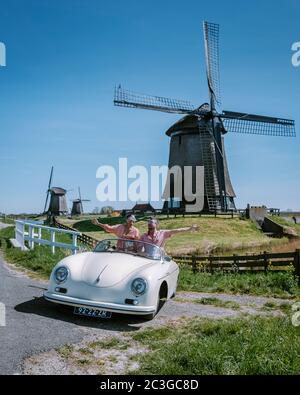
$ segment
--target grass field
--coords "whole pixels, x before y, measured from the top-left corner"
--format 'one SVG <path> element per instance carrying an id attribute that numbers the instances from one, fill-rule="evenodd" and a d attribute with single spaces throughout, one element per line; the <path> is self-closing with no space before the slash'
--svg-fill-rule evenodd
<path id="1" fill-rule="evenodd" d="M 236 218 L 218 218 L 193 216 L 187 217 L 168 218 L 165 216 L 159 216 L 160 229 L 171 229 L 189 226 L 196 223 L 199 227 L 199 231 L 191 233 L 180 234 L 173 237 L 167 241 L 166 248 L 167 253 L 171 254 L 197 252 L 201 254 L 216 253 L 227 253 L 238 250 L 252 251 L 259 250 L 270 249 L 275 245 L 283 244 L 287 243 L 287 239 L 271 239 L 259 231 L 251 221 L 243 220 Z M 84 220 L 72 224 L 73 227 L 82 232 L 84 232 L 100 240 L 109 236 L 98 227 L 92 224 L 90 220 Z M 147 229 L 147 221 L 143 217 L 137 220 L 136 226 L 143 234 Z M 102 223 L 117 224 L 123 221 L 122 219 L 118 218 L 101 218 Z"/>
<path id="2" fill-rule="evenodd" d="M 300 297 L 300 288 L 297 282 L 297 278 L 290 272 L 247 273 L 225 273 L 221 271 L 213 273 L 201 273 L 201 272 L 194 274 L 190 268 L 185 267 L 181 267 L 178 286 L 178 291 L 182 291 L 229 293 L 260 295 L 285 298 Z"/>
<path id="3" fill-rule="evenodd" d="M 266 318 L 255 316 L 247 316 L 239 318 L 218 320 L 200 319 L 194 319 L 190 322 L 158 328 L 149 328 L 132 335 L 133 339 L 139 342 L 142 347 L 146 347 L 150 351 L 136 357 L 140 366 L 134 374 L 186 375 L 184 374 L 196 375 L 298 375 L 300 371 L 300 328 L 292 325 L 290 317 L 286 315 L 285 317 L 274 317 Z"/>

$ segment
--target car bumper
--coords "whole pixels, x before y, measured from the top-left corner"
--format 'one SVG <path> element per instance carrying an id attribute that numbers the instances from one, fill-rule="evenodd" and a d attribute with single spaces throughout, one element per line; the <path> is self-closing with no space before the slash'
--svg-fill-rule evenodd
<path id="1" fill-rule="evenodd" d="M 61 304 L 77 307 L 84 307 L 123 314 L 145 315 L 154 313 L 156 310 L 156 306 L 142 306 L 119 304 L 104 302 L 98 302 L 84 299 L 76 298 L 47 291 L 43 295 L 45 299 L 51 302 Z"/>

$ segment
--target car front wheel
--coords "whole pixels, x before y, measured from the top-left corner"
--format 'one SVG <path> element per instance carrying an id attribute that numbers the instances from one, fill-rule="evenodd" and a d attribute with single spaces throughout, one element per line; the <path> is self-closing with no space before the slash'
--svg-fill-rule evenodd
<path id="1" fill-rule="evenodd" d="M 162 285 L 161 287 L 157 298 L 156 308 L 155 312 L 152 313 L 145 316 L 145 319 L 148 320 L 152 320 L 157 314 L 161 309 L 165 303 L 166 302 L 166 298 L 164 294 L 164 290 Z"/>

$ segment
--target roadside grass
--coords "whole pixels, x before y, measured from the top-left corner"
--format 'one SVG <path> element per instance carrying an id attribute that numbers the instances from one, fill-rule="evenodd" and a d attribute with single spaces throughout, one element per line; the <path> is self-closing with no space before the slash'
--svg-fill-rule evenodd
<path id="1" fill-rule="evenodd" d="M 226 308 L 233 309 L 238 309 L 241 307 L 240 306 L 237 302 L 233 301 L 226 301 L 213 297 L 197 299 L 191 299 L 176 297 L 175 300 L 176 301 L 184 303 L 186 302 L 191 303 L 195 303 L 205 305 L 212 305 L 216 307 Z"/>
<path id="2" fill-rule="evenodd" d="M 217 320 L 203 319 L 195 319 L 180 326 L 169 326 L 156 329 L 149 328 L 132 335 L 132 338 L 151 351 L 135 357 L 140 366 L 137 370 L 127 372 L 131 374 L 188 375 L 283 375 L 300 374 L 300 328 L 292 325 L 289 317 L 272 317 L 264 318 L 256 316 L 246 316 L 242 318 Z"/>
<path id="3" fill-rule="evenodd" d="M 115 337 L 111 337 L 113 338 L 109 338 L 106 340 L 101 340 L 92 342 L 87 345 L 88 348 L 93 350 L 98 349 L 104 349 L 106 350 L 111 349 L 126 350 L 129 346 L 129 344 L 125 341 L 121 341 L 117 338 Z"/>
<path id="4" fill-rule="evenodd" d="M 186 267 L 181 267 L 180 270 L 178 286 L 178 291 L 190 291 L 199 292 L 244 294 L 261 295 L 285 298 L 300 297 L 300 287 L 298 286 L 297 279 L 291 272 L 244 273 L 233 273 L 219 272 L 213 273 L 199 272 L 194 274 L 190 268 Z"/>
<path id="5" fill-rule="evenodd" d="M 70 254 L 71 251 L 57 248 L 55 254 L 52 254 L 49 247 L 36 245 L 34 250 L 24 251 L 10 246 L 9 239 L 14 237 L 14 227 L 11 227 L 0 230 L 0 246 L 7 261 L 16 265 L 30 270 L 44 278 L 49 278 L 49 277 L 54 266 L 62 259 Z M 71 239 L 68 235 L 61 234 L 57 236 L 57 241 L 69 243 Z"/>
<path id="6" fill-rule="evenodd" d="M 289 303 L 283 303 L 277 304 L 273 302 L 266 302 L 262 308 L 262 310 L 267 311 L 275 310 L 279 310 L 285 314 L 289 314 L 291 311 L 291 304 Z"/>
<path id="7" fill-rule="evenodd" d="M 72 354 L 74 350 L 74 346 L 69 344 L 66 344 L 66 345 L 62 347 L 57 350 L 58 353 L 61 357 L 66 359 L 70 357 Z"/>
<path id="8" fill-rule="evenodd" d="M 232 218 L 219 218 L 192 216 L 187 217 L 167 218 L 167 216 L 158 216 L 161 229 L 172 229 L 191 226 L 191 224 L 197 224 L 199 227 L 199 231 L 191 233 L 180 234 L 173 237 L 167 241 L 166 246 L 167 253 L 172 254 L 176 254 L 196 252 L 200 254 L 217 253 L 224 253 L 232 251 L 243 250 L 253 251 L 265 248 L 270 248 L 274 245 L 283 244 L 287 243 L 287 239 L 278 239 L 270 238 L 260 232 L 252 222 L 248 220 L 243 220 L 236 217 Z M 85 220 L 73 223 L 73 227 L 82 232 L 88 233 L 92 236 L 100 240 L 109 237 L 107 233 L 91 223 L 91 220 Z M 144 217 L 138 217 L 135 226 L 143 233 L 147 231 L 147 219 Z M 100 222 L 112 225 L 124 222 L 124 219 L 117 217 L 100 218 Z"/>

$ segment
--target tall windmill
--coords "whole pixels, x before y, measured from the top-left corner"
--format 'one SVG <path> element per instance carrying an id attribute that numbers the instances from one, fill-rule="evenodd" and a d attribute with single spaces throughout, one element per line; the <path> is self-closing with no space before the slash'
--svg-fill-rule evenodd
<path id="1" fill-rule="evenodd" d="M 123 89 L 119 85 L 115 90 L 114 105 L 124 107 L 145 109 L 186 115 L 165 132 L 171 138 L 169 160 L 169 168 L 175 165 L 182 167 L 187 166 L 204 166 L 205 190 L 205 210 L 212 211 L 217 210 L 226 211 L 230 208 L 235 208 L 234 198 L 235 194 L 231 183 L 227 165 L 224 142 L 224 137 L 227 132 L 274 136 L 295 137 L 295 121 L 287 119 L 221 110 L 219 67 L 219 25 L 203 21 L 203 28 L 205 51 L 206 69 L 209 97 L 209 102 L 197 107 L 186 101 L 139 94 Z M 174 181 L 171 180 L 171 202 L 176 199 L 174 188 Z M 184 209 L 187 202 L 183 198 L 179 206 Z M 193 181 L 193 189 L 195 192 L 195 186 Z"/>
<path id="2" fill-rule="evenodd" d="M 48 216 L 56 216 L 63 215 L 67 214 L 68 210 L 66 199 L 66 196 L 67 190 L 64 189 L 59 187 L 52 187 L 52 184 L 54 167 L 52 166 L 49 179 L 45 204 L 44 209 L 44 213 L 47 213 Z M 48 209 L 47 208 L 49 198 L 50 196 L 50 201 Z"/>
<path id="3" fill-rule="evenodd" d="M 83 214 L 83 202 L 90 202 L 90 200 L 86 199 L 82 199 L 81 195 L 81 191 L 79 186 L 78 188 L 78 194 L 79 198 L 77 199 L 75 199 L 71 202 L 73 203 L 71 213 L 72 217 L 74 215 L 79 215 Z"/>

